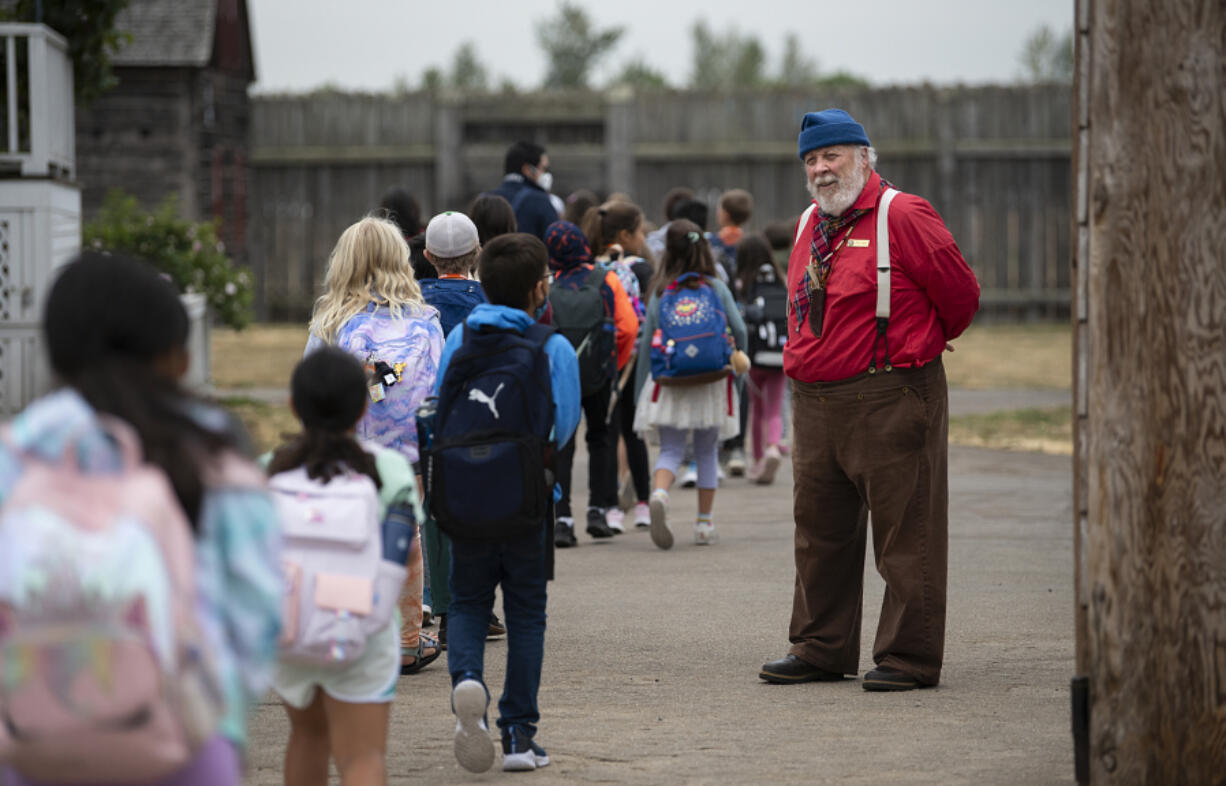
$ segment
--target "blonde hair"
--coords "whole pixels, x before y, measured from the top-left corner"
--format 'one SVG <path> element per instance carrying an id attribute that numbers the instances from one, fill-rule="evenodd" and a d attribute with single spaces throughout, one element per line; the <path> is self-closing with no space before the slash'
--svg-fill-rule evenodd
<path id="1" fill-rule="evenodd" d="M 389 220 L 369 216 L 352 225 L 342 233 L 330 256 L 324 283 L 326 292 L 316 301 L 310 326 L 311 333 L 332 344 L 345 321 L 362 311 L 372 302 L 388 306 L 394 317 L 399 317 L 403 307 L 416 307 L 424 303 L 420 288 L 415 279 L 409 259 L 409 249 L 398 227 Z"/>

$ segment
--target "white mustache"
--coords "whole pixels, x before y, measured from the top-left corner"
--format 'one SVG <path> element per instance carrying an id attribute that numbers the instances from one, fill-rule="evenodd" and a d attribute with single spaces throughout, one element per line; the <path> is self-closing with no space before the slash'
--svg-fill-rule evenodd
<path id="1" fill-rule="evenodd" d="M 839 183 L 839 178 L 832 174 L 822 176 L 816 176 L 812 181 L 815 186 L 821 186 Z"/>

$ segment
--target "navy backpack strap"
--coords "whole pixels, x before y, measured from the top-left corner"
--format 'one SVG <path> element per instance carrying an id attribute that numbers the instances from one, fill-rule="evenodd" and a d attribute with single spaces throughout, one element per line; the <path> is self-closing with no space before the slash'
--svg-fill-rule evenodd
<path id="1" fill-rule="evenodd" d="M 534 322 L 534 323 L 524 330 L 523 335 L 526 339 L 542 347 L 543 347 L 550 337 L 558 331 L 552 326 Z"/>

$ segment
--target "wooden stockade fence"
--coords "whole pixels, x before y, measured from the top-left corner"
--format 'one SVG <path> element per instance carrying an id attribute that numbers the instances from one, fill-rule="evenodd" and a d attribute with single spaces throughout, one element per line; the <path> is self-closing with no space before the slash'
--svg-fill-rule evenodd
<path id="1" fill-rule="evenodd" d="M 329 93 L 289 97 L 266 96 L 253 99 L 251 134 L 252 184 L 250 258 L 259 282 L 257 305 L 260 318 L 301 320 L 308 313 L 334 242 L 346 226 L 377 207 L 382 194 L 392 186 L 404 186 L 420 200 L 425 217 L 445 209 L 464 209 L 474 196 L 499 184 L 505 147 L 517 139 L 532 139 L 547 146 L 555 175 L 554 192 L 563 196 L 577 188 L 627 192 L 659 223 L 663 195 L 673 186 L 688 185 L 711 203 L 710 229 L 715 229 L 715 201 L 722 190 L 741 186 L 755 195 L 756 211 L 750 228 L 759 229 L 771 220 L 794 218 L 808 202 L 795 142 L 802 113 L 834 105 L 848 109 L 866 128 L 880 156 L 878 170 L 896 186 L 928 198 L 942 214 L 984 287 L 984 315 L 1002 318 L 1056 318 L 1069 314 L 1070 91 L 1063 86 L 948 88 L 926 86 L 825 94 L 797 91 L 761 91 L 732 94 L 677 92 L 490 95 L 464 98 L 418 94 L 395 96 Z"/>

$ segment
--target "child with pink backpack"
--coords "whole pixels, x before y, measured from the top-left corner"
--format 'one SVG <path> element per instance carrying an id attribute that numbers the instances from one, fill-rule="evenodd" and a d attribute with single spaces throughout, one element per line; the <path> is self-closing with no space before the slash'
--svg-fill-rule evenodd
<path id="1" fill-rule="evenodd" d="M 386 779 L 385 755 L 391 702 L 400 673 L 400 625 L 396 604 L 407 570 L 421 512 L 413 468 L 400 451 L 356 439 L 354 433 L 368 405 L 368 377 L 361 363 L 339 347 L 325 347 L 308 354 L 297 366 L 291 378 L 291 402 L 304 430 L 271 455 L 267 468 L 285 536 L 284 559 L 286 587 L 280 662 L 273 677 L 273 688 L 285 704 L 291 726 L 284 773 L 286 784 L 325 783 L 330 758 L 334 760 L 343 783 L 383 783 Z"/>
<path id="2" fill-rule="evenodd" d="M 243 441 L 228 415 L 187 394 L 177 383 L 187 366 L 188 317 L 172 284 L 144 262 L 88 252 L 62 269 L 49 294 L 42 322 L 52 368 L 63 387 L 35 401 L 0 431 L 0 773 L 3 786 L 67 783 L 238 786 L 248 709 L 268 686 L 280 624 L 281 568 L 277 514 L 259 472 L 239 451 Z"/>

